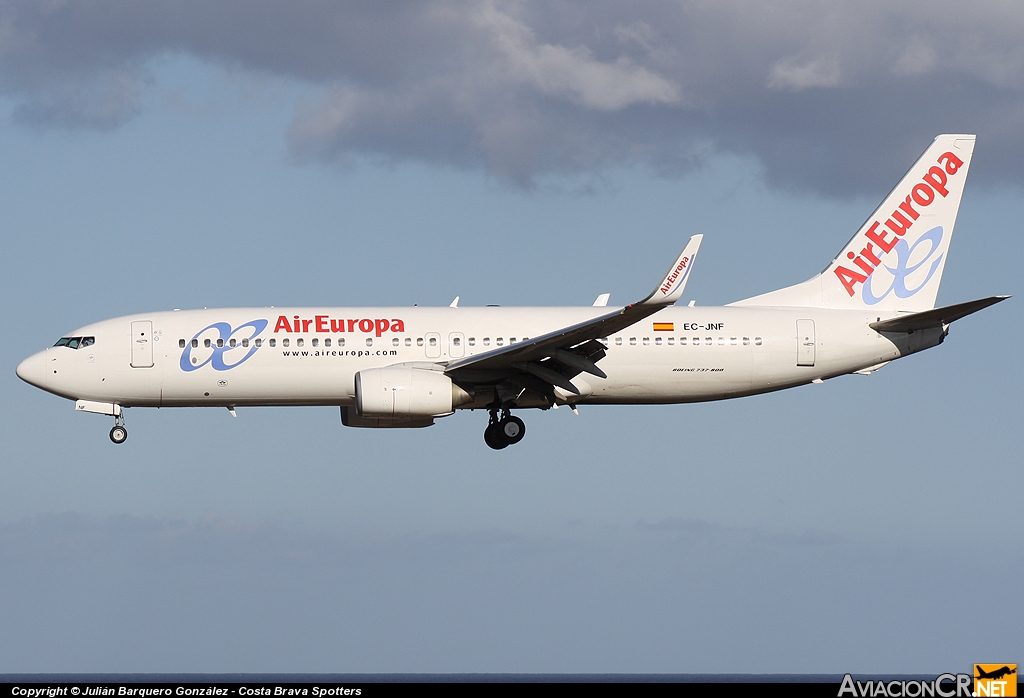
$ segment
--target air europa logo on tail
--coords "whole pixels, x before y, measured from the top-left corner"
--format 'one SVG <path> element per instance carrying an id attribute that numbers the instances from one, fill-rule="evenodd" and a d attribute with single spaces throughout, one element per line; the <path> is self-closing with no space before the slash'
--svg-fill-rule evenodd
<path id="1" fill-rule="evenodd" d="M 854 297 L 857 284 L 865 284 L 882 262 L 882 257 L 897 248 L 900 253 L 908 244 L 902 239 L 920 217 L 923 211 L 940 197 L 945 198 L 949 193 L 947 183 L 950 176 L 956 175 L 964 163 L 961 159 L 951 152 L 944 152 L 937 160 L 937 165 L 931 166 L 918 183 L 913 186 L 910 192 L 885 221 L 883 229 L 878 221 L 873 221 L 863 236 L 864 247 L 857 253 L 850 249 L 846 256 L 858 270 L 839 265 L 833 270 L 849 295 Z M 889 270 L 894 273 L 901 268 L 905 270 L 909 255 L 899 254 L 903 264 Z M 907 290 L 907 295 L 912 295 L 923 287 L 923 283 L 912 291 Z M 916 242 L 910 249 L 918 247 Z M 865 301 L 870 301 L 865 293 Z"/>
<path id="2" fill-rule="evenodd" d="M 658 289 L 665 295 L 669 294 L 676 281 L 687 267 L 690 257 L 683 257 L 678 264 L 669 274 L 666 278 L 665 283 Z"/>

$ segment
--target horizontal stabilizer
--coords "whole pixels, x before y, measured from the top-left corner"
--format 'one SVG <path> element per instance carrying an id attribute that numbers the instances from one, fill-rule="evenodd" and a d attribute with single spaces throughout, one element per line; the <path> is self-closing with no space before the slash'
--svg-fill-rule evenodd
<path id="1" fill-rule="evenodd" d="M 1011 297 L 1009 295 L 991 297 L 933 309 L 872 323 L 868 326 L 879 332 L 909 332 L 941 327 Z"/>

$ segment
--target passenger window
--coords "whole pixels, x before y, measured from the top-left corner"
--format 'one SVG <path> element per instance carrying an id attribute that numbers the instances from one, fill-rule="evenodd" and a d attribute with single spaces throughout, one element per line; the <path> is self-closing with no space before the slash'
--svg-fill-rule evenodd
<path id="1" fill-rule="evenodd" d="M 687 338 L 685 337 L 681 337 L 680 336 L 679 341 L 680 346 L 684 346 L 687 345 Z"/>
<path id="2" fill-rule="evenodd" d="M 186 345 L 186 341 L 183 339 L 179 339 L 179 348 L 185 348 Z"/>
<path id="3" fill-rule="evenodd" d="M 275 347 L 276 345 L 276 340 L 275 338 L 271 338 L 269 341 L 270 348 L 271 347 Z"/>
<path id="4" fill-rule="evenodd" d="M 499 337 L 500 338 L 497 338 L 495 343 L 496 343 L 497 346 L 503 346 L 504 342 L 503 338 Z"/>
<path id="5" fill-rule="evenodd" d="M 282 341 L 282 346 L 285 347 L 289 347 L 290 342 L 290 338 L 283 338 Z"/>
<path id="6" fill-rule="evenodd" d="M 311 341 L 311 346 L 316 348 L 319 344 L 319 339 L 314 337 Z"/>
<path id="7" fill-rule="evenodd" d="M 646 346 L 650 345 L 650 338 L 648 337 L 644 337 L 643 340 L 643 345 Z"/>
<path id="8" fill-rule="evenodd" d="M 324 339 L 324 345 L 325 347 L 329 347 L 332 345 L 332 341 L 329 337 Z"/>
<path id="9" fill-rule="evenodd" d="M 437 346 L 437 338 L 435 337 L 430 337 L 428 341 L 429 345 L 429 346 L 433 347 Z M 370 346 L 370 343 L 368 343 L 368 346 Z"/>
<path id="10" fill-rule="evenodd" d="M 405 344 L 405 346 L 410 346 L 412 345 L 412 341 L 411 338 L 406 337 L 404 342 Z"/>
<path id="11" fill-rule="evenodd" d="M 197 348 L 198 346 L 198 339 L 194 338 L 191 340 L 191 344 L 192 348 Z"/>
<path id="12" fill-rule="evenodd" d="M 656 337 L 655 340 L 655 344 L 659 346 L 662 345 L 663 340 L 662 339 L 661 337 Z"/>
<path id="13" fill-rule="evenodd" d="M 713 345 L 713 338 L 711 337 L 706 337 L 705 340 L 705 345 L 709 346 Z"/>
<path id="14" fill-rule="evenodd" d="M 509 344 L 513 344 L 516 342 L 516 338 L 515 337 L 511 337 L 509 340 Z"/>
<path id="15" fill-rule="evenodd" d="M 723 337 L 719 337 L 718 340 L 718 345 L 720 346 L 724 346 L 725 344 L 725 338 Z"/>
<path id="16" fill-rule="evenodd" d="M 701 342 L 699 337 L 693 337 L 692 340 L 692 344 L 695 346 L 699 346 Z"/>
<path id="17" fill-rule="evenodd" d="M 221 348 L 224 346 L 224 342 L 222 338 L 218 338 L 216 343 L 217 345 L 217 347 Z"/>
<path id="18" fill-rule="evenodd" d="M 211 348 L 211 340 L 208 338 L 204 340 L 204 346 L 207 348 Z"/>
<path id="19" fill-rule="evenodd" d="M 482 341 L 483 346 L 489 346 L 490 344 L 490 338 L 486 337 L 485 336 Z"/>
<path id="20" fill-rule="evenodd" d="M 369 336 L 366 340 L 366 346 L 369 347 L 373 346 L 373 338 L 369 338 Z"/>
<path id="21" fill-rule="evenodd" d="M 667 343 L 669 346 L 673 346 L 674 344 L 674 337 L 668 337 L 667 339 Z"/>
<path id="22" fill-rule="evenodd" d="M 229 340 L 229 346 L 230 348 L 234 348 L 236 345 L 236 340 L 232 338 L 232 339 Z"/>
<path id="23" fill-rule="evenodd" d="M 244 347 L 248 347 L 249 345 L 249 339 L 247 338 L 243 338 L 241 342 L 243 348 Z"/>
<path id="24" fill-rule="evenodd" d="M 629 343 L 631 346 L 635 346 L 637 342 L 636 338 L 634 337 L 630 337 L 629 339 Z"/>
<path id="25" fill-rule="evenodd" d="M 262 339 L 258 338 L 256 339 L 255 339 L 254 343 L 256 347 L 261 347 L 262 345 Z"/>
<path id="26" fill-rule="evenodd" d="M 298 337 L 296 343 L 297 347 L 303 347 L 304 345 L 304 338 L 299 338 Z"/>
<path id="27" fill-rule="evenodd" d="M 615 339 L 615 343 L 617 346 L 621 346 L 623 343 L 622 337 L 616 337 Z"/>
<path id="28" fill-rule="evenodd" d="M 468 345 L 472 347 L 473 346 L 475 346 L 476 342 L 475 338 L 471 336 L 468 340 Z"/>
<path id="29" fill-rule="evenodd" d="M 733 338 L 730 338 L 730 344 L 732 345 L 736 345 L 738 341 L 739 340 L 735 337 L 731 337 Z"/>
<path id="30" fill-rule="evenodd" d="M 416 344 L 419 348 L 420 347 L 424 346 L 424 338 L 420 337 L 416 339 Z"/>
<path id="31" fill-rule="evenodd" d="M 343 347 L 346 345 L 346 341 L 344 337 L 337 339 L 337 344 L 339 347 Z"/>
<path id="32" fill-rule="evenodd" d="M 461 339 L 458 337 L 454 337 L 452 340 L 453 346 L 457 347 L 461 346 Z"/>
<path id="33" fill-rule="evenodd" d="M 396 337 L 392 339 L 393 346 L 397 346 L 396 347 L 400 345 L 400 339 Z"/>
<path id="34" fill-rule="evenodd" d="M 745 346 L 749 345 L 750 342 L 749 337 L 743 337 L 742 340 L 743 345 Z"/>
<path id="35" fill-rule="evenodd" d="M 756 346 L 761 346 L 762 342 L 762 338 L 760 337 L 754 337 L 754 342 Z"/>

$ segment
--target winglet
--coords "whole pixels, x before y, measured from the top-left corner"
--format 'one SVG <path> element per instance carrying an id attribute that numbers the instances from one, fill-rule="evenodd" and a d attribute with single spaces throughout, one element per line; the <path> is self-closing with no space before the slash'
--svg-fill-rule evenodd
<path id="1" fill-rule="evenodd" d="M 871 328 L 879 332 L 910 332 L 941 327 L 1009 298 L 1011 296 L 1001 295 L 933 309 L 907 315 L 903 315 L 869 324 Z"/>
<path id="2" fill-rule="evenodd" d="M 639 304 L 647 305 L 670 305 L 679 300 L 683 293 L 690 272 L 703 236 L 699 234 L 691 237 L 689 241 L 664 278 L 653 292 Z"/>

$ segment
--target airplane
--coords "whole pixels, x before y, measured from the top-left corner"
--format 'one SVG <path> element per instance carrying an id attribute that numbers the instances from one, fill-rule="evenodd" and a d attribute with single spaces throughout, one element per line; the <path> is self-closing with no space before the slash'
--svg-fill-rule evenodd
<path id="1" fill-rule="evenodd" d="M 234 417 L 237 406 L 339 406 L 343 426 L 369 428 L 421 428 L 460 410 L 486 410 L 489 416 L 483 441 L 495 450 L 518 443 L 525 436 L 525 423 L 511 411 L 608 404 L 667 404 L 719 400 L 775 391 L 851 374 L 870 374 L 894 360 L 942 344 L 952 322 L 1008 298 L 1000 295 L 938 308 L 935 301 L 975 143 L 975 135 L 945 134 L 936 139 L 829 265 L 805 282 L 718 307 L 678 306 L 703 237 L 695 234 L 652 292 L 644 300 L 609 309 L 607 293 L 585 307 L 459 307 L 458 296 L 449 307 L 265 308 L 179 310 L 131 315 L 87 325 L 60 338 L 55 345 L 22 361 L 16 374 L 31 385 L 75 402 L 75 410 L 114 417 L 109 439 L 119 445 L 127 439 L 124 410 L 131 407 L 226 407 Z"/>
<path id="2" fill-rule="evenodd" d="M 975 679 L 993 679 L 997 680 L 1016 673 L 1016 665 L 1011 669 L 1009 665 L 1005 665 L 988 673 L 981 668 L 980 665 L 975 665 L 976 673 Z"/>

